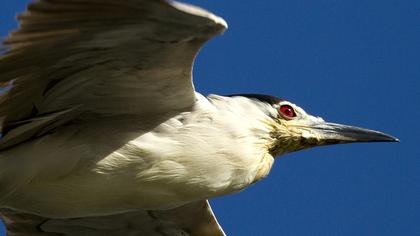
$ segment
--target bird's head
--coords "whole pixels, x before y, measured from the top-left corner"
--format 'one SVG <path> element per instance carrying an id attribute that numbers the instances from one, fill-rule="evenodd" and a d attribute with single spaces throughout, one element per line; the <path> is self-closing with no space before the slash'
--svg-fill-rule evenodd
<path id="1" fill-rule="evenodd" d="M 313 116 L 308 114 L 300 107 L 288 101 L 271 96 L 255 94 L 241 94 L 241 95 L 258 101 L 263 103 L 268 107 L 269 119 L 262 121 L 267 123 L 270 127 L 272 137 L 274 141 L 269 148 L 272 155 L 277 156 L 286 153 L 300 150 L 318 146 L 359 142 L 399 142 L 397 138 L 381 132 L 363 128 L 339 124 L 326 122 L 322 118 Z"/>

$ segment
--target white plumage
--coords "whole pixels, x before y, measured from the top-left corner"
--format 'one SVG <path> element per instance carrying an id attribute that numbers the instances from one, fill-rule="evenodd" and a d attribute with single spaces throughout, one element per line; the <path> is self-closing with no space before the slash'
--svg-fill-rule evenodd
<path id="1" fill-rule="evenodd" d="M 230 98 L 217 96 L 203 97 L 197 93 L 197 102 L 191 110 L 169 118 L 158 125 L 148 118 L 134 117 L 105 118 L 81 124 L 68 125 L 50 135 L 44 136 L 2 153 L 1 165 L 10 172 L 20 176 L 20 181 L 12 181 L 14 187 L 13 194 L 1 200 L 4 204 L 15 209 L 53 218 L 68 218 L 103 215 L 126 212 L 132 209 L 170 209 L 183 204 L 239 191 L 262 177 L 259 171 L 266 162 L 271 166 L 273 158 L 268 152 L 267 145 L 271 142 L 270 127 L 259 120 L 269 120 L 268 116 L 260 106 L 265 106 L 249 99 L 238 97 Z M 21 166 L 27 166 L 31 169 L 25 172 L 25 177 L 21 176 Z"/>

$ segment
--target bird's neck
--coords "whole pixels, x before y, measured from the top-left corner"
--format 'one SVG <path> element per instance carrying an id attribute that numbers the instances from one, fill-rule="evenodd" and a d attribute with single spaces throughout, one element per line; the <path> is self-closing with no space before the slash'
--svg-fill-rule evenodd
<path id="1" fill-rule="evenodd" d="M 268 106 L 245 97 L 228 97 L 211 95 L 207 98 L 212 105 L 216 107 L 217 112 L 220 117 L 224 117 L 223 120 L 225 128 L 232 130 L 231 134 L 239 145 L 234 147 L 242 152 L 247 149 L 246 154 L 252 162 L 249 166 L 253 176 L 252 183 L 262 179 L 267 176 L 270 171 L 274 161 L 272 153 L 272 148 L 276 145 L 272 135 L 274 120 L 269 116 Z"/>

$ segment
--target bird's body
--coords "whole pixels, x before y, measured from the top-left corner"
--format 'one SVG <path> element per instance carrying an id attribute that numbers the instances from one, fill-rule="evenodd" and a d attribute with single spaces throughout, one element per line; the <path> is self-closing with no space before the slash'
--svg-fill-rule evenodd
<path id="1" fill-rule="evenodd" d="M 270 134 L 269 117 L 264 111 L 269 108 L 261 109 L 264 105 L 247 98 L 214 96 L 205 97 L 197 93 L 197 102 L 190 110 L 174 115 L 169 115 L 165 121 L 157 123 L 138 116 L 128 117 L 110 117 L 106 119 L 79 122 L 61 127 L 52 133 L 8 151 L 1 152 L 0 165 L 8 171 L 1 176 L 0 185 L 14 188 L 11 195 L 3 194 L 2 205 L 40 215 L 51 217 L 76 217 L 96 215 L 106 215 L 138 209 L 168 209 L 193 201 L 233 193 L 241 190 L 268 174 L 273 160 L 268 148 L 274 141 Z M 240 103 L 239 107 L 231 103 Z"/>

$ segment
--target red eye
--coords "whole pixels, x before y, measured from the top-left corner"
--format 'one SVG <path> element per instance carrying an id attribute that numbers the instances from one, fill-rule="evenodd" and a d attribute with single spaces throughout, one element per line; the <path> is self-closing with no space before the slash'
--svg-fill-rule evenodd
<path id="1" fill-rule="evenodd" d="M 297 116 L 296 115 L 296 114 L 293 108 L 289 105 L 282 105 L 279 110 L 280 114 L 284 117 L 282 118 L 291 119 Z"/>

